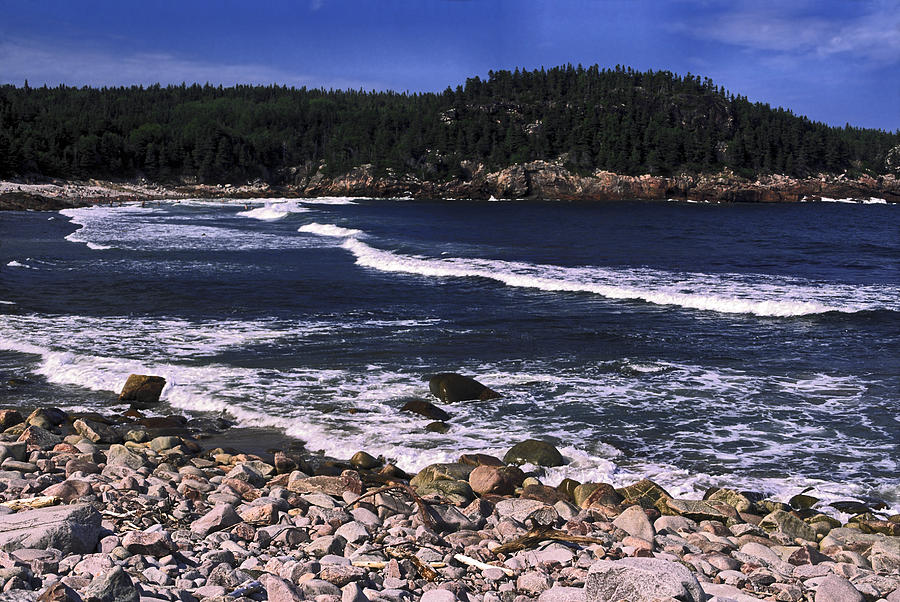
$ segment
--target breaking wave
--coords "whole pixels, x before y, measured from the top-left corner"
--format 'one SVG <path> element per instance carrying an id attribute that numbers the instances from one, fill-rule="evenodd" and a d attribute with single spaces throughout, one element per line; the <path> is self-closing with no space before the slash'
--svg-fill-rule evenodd
<path id="1" fill-rule="evenodd" d="M 477 258 L 444 257 L 438 258 L 403 254 L 374 247 L 357 238 L 362 232 L 332 225 L 315 223 L 302 227 L 301 231 L 326 236 L 346 238 L 341 246 L 354 255 L 358 265 L 381 271 L 444 278 L 485 278 L 509 286 L 555 292 L 589 293 L 612 299 L 637 301 L 731 314 L 749 314 L 772 317 L 804 316 L 834 312 L 850 313 L 879 309 L 897 311 L 900 307 L 895 294 L 884 287 L 835 284 L 820 284 L 804 280 L 755 274 L 722 274 L 678 273 L 647 269 L 621 269 L 597 267 L 571 267 Z"/>

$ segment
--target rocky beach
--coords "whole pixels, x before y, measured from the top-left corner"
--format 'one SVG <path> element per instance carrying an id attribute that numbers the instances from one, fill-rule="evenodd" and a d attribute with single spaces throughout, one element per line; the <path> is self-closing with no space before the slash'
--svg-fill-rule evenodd
<path id="1" fill-rule="evenodd" d="M 556 487 L 542 485 L 543 468 L 567 462 L 555 447 L 538 439 L 519 442 L 503 458 L 464 453 L 457 462 L 430 465 L 414 474 L 361 450 L 347 458 L 326 458 L 277 433 L 234 428 L 225 417 L 167 415 L 158 404 L 163 379 L 133 375 L 109 414 L 75 413 L 50 407 L 0 410 L 0 550 L 2 600 L 91 602 L 343 600 L 512 601 L 696 601 L 871 602 L 900 600 L 900 516 L 887 516 L 876 500 L 823 503 L 810 495 L 797 495 L 786 505 L 755 493 L 713 488 L 702 499 L 677 499 L 647 478 L 625 487 L 565 480 Z M 494 399 L 498 394 L 469 377 L 439 373 L 429 385 L 438 403 Z M 403 408 L 440 426 L 443 410 L 425 398 Z"/>

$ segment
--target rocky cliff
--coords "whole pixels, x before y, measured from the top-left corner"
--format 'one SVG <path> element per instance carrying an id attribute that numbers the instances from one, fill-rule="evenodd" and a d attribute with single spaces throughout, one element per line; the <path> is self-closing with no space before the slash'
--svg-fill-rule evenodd
<path id="1" fill-rule="evenodd" d="M 569 200 L 686 199 L 702 201 L 746 202 L 797 202 L 807 198 L 869 199 L 878 198 L 891 202 L 900 202 L 900 181 L 894 176 L 848 178 L 844 175 L 822 175 L 801 179 L 777 175 L 762 176 L 756 179 L 742 178 L 729 171 L 713 174 L 688 174 L 668 177 L 651 175 L 629 176 L 599 170 L 589 175 L 580 175 L 570 172 L 560 163 L 537 161 L 512 166 L 491 173 L 481 165 L 465 165 L 468 178 L 441 182 L 421 180 L 411 176 L 376 176 L 371 166 L 362 166 L 330 180 L 319 171 L 291 186 L 297 194 L 313 196 L 332 195 L 383 197 L 449 198 L 556 199 Z"/>

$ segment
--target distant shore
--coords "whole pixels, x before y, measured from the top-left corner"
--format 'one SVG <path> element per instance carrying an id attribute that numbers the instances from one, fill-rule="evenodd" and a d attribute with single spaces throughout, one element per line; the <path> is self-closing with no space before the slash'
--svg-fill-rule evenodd
<path id="1" fill-rule="evenodd" d="M 29 178 L 0 182 L 0 210 L 54 210 L 100 203 L 195 198 L 303 198 L 330 196 L 345 196 L 378 198 L 543 200 L 611 201 L 620 200 L 675 200 L 705 202 L 740 202 L 779 203 L 828 200 L 851 202 L 900 203 L 900 179 L 892 175 L 877 177 L 821 174 L 801 179 L 777 175 L 762 176 L 751 180 L 726 171 L 714 174 L 663 176 L 648 175 L 630 176 L 600 171 L 587 175 L 574 174 L 560 164 L 538 161 L 490 172 L 481 165 L 474 165 L 463 180 L 435 181 L 408 176 L 377 175 L 371 166 L 362 166 L 335 177 L 327 177 L 321 169 L 302 169 L 293 174 L 290 183 L 275 186 L 256 181 L 242 184 L 162 184 L 139 180 L 127 181 L 89 180 L 83 181 Z"/>

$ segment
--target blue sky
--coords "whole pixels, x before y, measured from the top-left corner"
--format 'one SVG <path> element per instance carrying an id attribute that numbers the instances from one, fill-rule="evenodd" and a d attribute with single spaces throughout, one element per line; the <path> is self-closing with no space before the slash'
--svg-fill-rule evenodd
<path id="1" fill-rule="evenodd" d="M 628 65 L 640 70 L 663 69 L 706 76 L 736 93 L 832 124 L 900 130 L 900 0 L 589 0 L 396 0 L 196 1 L 0 0 L 0 82 L 18 84 L 123 85 L 160 83 L 280 83 L 294 86 L 437 91 L 493 69 L 547 67 L 566 63 L 607 66 Z"/>

